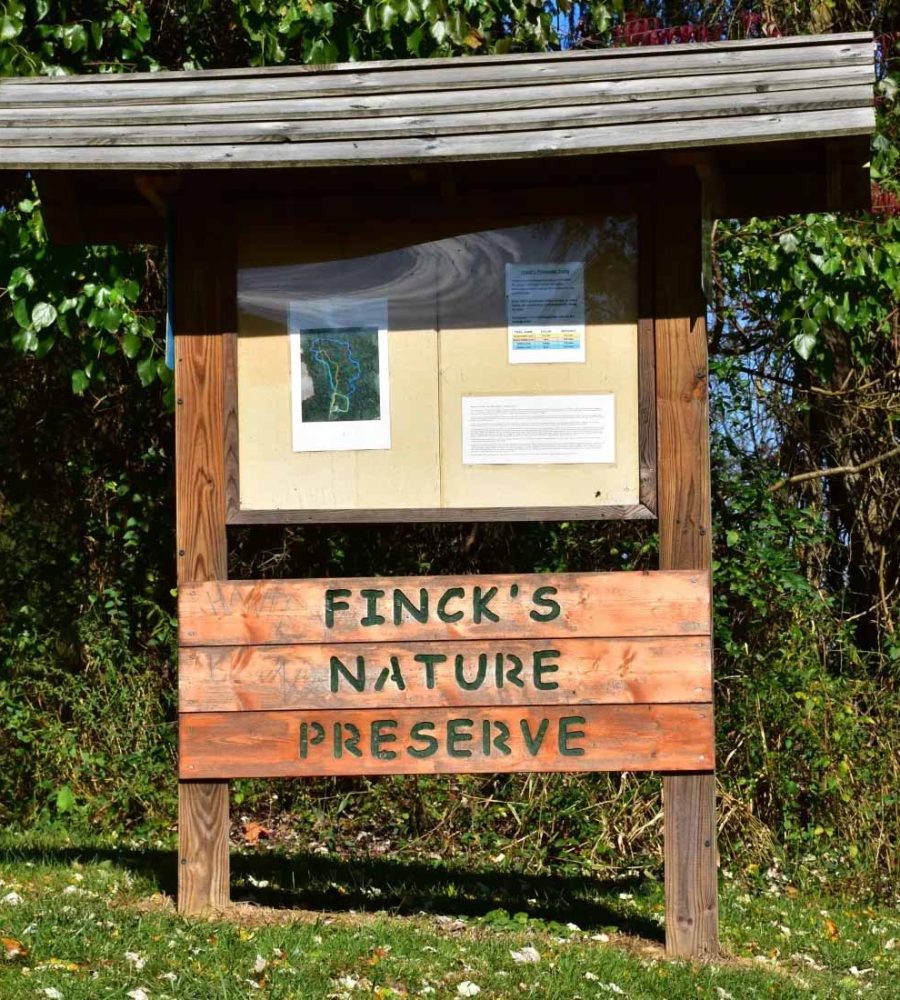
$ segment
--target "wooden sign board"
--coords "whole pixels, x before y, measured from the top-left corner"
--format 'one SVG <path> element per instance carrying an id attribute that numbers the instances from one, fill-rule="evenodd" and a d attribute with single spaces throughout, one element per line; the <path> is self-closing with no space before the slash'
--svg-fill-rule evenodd
<path id="1" fill-rule="evenodd" d="M 180 598 L 181 778 L 196 778 L 474 772 L 634 770 L 697 771 L 714 767 L 709 588 L 706 574 L 674 572 L 196 583 L 183 586 Z"/>

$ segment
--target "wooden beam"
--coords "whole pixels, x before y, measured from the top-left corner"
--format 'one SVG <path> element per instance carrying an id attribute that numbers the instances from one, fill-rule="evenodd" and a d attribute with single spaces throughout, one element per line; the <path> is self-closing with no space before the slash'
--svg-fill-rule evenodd
<path id="1" fill-rule="evenodd" d="M 230 247 L 226 214 L 220 205 L 211 205 L 195 190 L 177 206 L 174 238 L 176 359 L 176 510 L 177 574 L 179 587 L 193 581 L 222 580 L 227 576 L 224 467 L 225 375 L 222 330 L 234 329 L 235 267 Z M 227 782 L 179 782 L 179 842 L 178 905 L 180 912 L 190 914 L 223 908 L 229 902 L 229 819 Z"/>
<path id="2" fill-rule="evenodd" d="M 538 638 L 709 635 L 710 620 L 708 573 L 619 571 L 614 573 L 490 575 L 438 577 L 338 578 L 187 583 L 179 589 L 180 646 L 249 645 L 279 645 L 299 643 L 343 643 L 379 641 L 440 641 Z"/>
<path id="3" fill-rule="evenodd" d="M 673 169 L 660 178 L 654 241 L 657 418 L 658 422 L 658 509 L 661 569 L 695 569 L 710 574 L 711 559 L 708 385 L 705 309 L 701 288 L 701 234 L 702 194 L 699 180 L 693 169 Z M 675 956 L 702 958 L 718 954 L 717 856 L 714 772 L 663 777 L 665 839 L 666 951 Z"/>
<path id="4" fill-rule="evenodd" d="M 702 704 L 521 706 L 400 708 L 393 709 L 185 713 L 180 716 L 181 777 L 285 777 L 476 773 L 688 770 L 707 765 L 714 748 L 712 706 Z"/>

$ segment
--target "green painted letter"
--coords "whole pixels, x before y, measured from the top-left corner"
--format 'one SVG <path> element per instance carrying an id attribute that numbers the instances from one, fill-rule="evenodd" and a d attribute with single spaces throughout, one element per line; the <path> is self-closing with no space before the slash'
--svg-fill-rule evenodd
<path id="1" fill-rule="evenodd" d="M 543 681 L 543 674 L 559 671 L 558 663 L 544 663 L 545 658 L 558 658 L 560 654 L 559 650 L 546 650 L 536 651 L 533 656 L 533 674 L 535 687 L 539 690 L 556 690 L 559 686 L 558 682 L 554 681 Z"/>
<path id="2" fill-rule="evenodd" d="M 541 611 L 531 610 L 530 617 L 534 620 L 540 622 L 547 622 L 552 621 L 559 617 L 561 612 L 561 608 L 558 602 L 544 595 L 551 595 L 557 593 L 557 588 L 550 586 L 543 586 L 536 589 L 533 595 L 533 603 L 539 607 L 545 608 L 545 611 Z"/>
<path id="3" fill-rule="evenodd" d="M 420 741 L 426 744 L 423 749 L 419 749 L 412 747 L 407 747 L 407 753 L 416 758 L 425 758 L 434 755 L 438 748 L 438 742 L 436 738 L 426 732 L 426 730 L 433 731 L 435 727 L 433 722 L 424 721 L 416 723 L 412 726 L 410 733 L 410 739 L 416 741 Z"/>
<path id="4" fill-rule="evenodd" d="M 345 601 L 335 599 L 337 598 L 351 597 L 351 591 L 346 589 L 328 589 L 325 593 L 325 623 L 327 628 L 332 628 L 334 624 L 334 612 L 340 610 L 349 610 L 349 604 Z"/>
<path id="5" fill-rule="evenodd" d="M 578 724 L 583 725 L 587 722 L 583 716 L 562 717 L 559 722 L 558 743 L 558 748 L 561 755 L 566 756 L 583 756 L 586 751 L 582 748 L 569 746 L 569 739 L 582 739 L 586 736 L 584 730 L 577 730 L 569 731 L 569 726 Z"/>
<path id="6" fill-rule="evenodd" d="M 371 743 L 372 753 L 375 758 L 381 760 L 393 760 L 398 756 L 395 750 L 382 749 L 382 744 L 396 742 L 397 738 L 394 733 L 382 732 L 386 729 L 396 729 L 398 723 L 394 720 L 379 720 L 371 723 Z"/>

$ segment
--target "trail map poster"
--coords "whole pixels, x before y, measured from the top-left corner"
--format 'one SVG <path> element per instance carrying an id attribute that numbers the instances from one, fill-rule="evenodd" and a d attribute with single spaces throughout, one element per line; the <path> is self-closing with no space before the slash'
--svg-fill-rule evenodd
<path id="1" fill-rule="evenodd" d="M 391 443 L 386 300 L 345 300 L 330 299 L 290 303 L 292 435 L 294 452 L 313 451 L 390 449 Z"/>

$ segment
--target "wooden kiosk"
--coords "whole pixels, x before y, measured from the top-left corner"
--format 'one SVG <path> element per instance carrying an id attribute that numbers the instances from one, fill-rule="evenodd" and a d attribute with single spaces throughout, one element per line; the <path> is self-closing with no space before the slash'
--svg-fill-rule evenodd
<path id="1" fill-rule="evenodd" d="M 815 37 L 484 58 L 0 82 L 0 169 L 35 171 L 52 238 L 70 242 L 161 242 L 170 226 L 175 273 L 177 526 L 180 632 L 179 908 L 191 914 L 229 901 L 228 778 L 245 776 L 653 769 L 664 774 L 667 947 L 673 955 L 710 956 L 717 952 L 716 835 L 710 597 L 710 510 L 703 226 L 711 218 L 867 207 L 868 137 L 874 128 L 872 38 L 866 34 Z M 503 520 L 656 518 L 660 537 L 659 572 L 520 576 L 437 578 L 228 581 L 227 525 L 255 523 Z"/>

